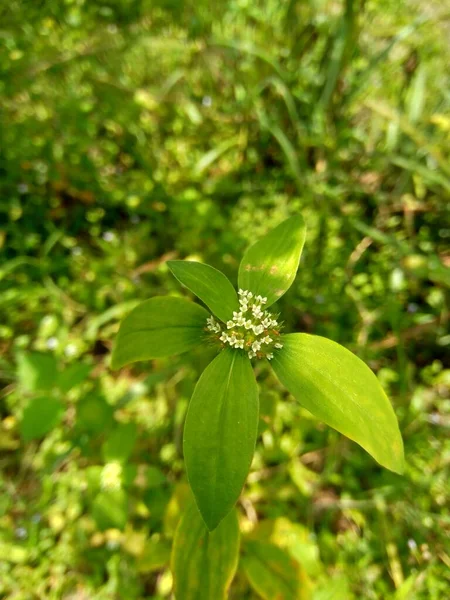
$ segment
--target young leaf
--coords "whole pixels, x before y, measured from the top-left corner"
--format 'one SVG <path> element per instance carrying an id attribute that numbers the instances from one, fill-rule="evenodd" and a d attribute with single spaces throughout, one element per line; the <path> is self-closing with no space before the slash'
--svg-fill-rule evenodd
<path id="1" fill-rule="evenodd" d="M 387 397 L 373 372 L 356 356 L 340 345 L 323 337 L 296 333 L 282 336 L 283 348 L 275 354 L 272 365 L 281 383 L 315 416 L 359 444 L 383 466 L 398 473 L 402 473 L 404 460 L 402 440 L 394 411 Z"/>
<path id="2" fill-rule="evenodd" d="M 265 600 L 271 600 L 275 598 L 281 600 L 297 600 L 300 596 L 300 581 L 299 570 L 296 564 L 287 553 L 278 547 L 270 543 L 255 541 L 246 541 L 244 548 L 244 554 L 242 558 L 242 567 L 251 585 L 259 596 Z"/>
<path id="3" fill-rule="evenodd" d="M 210 308 L 211 312 L 221 320 L 225 322 L 232 318 L 233 311 L 239 311 L 239 303 L 236 291 L 225 275 L 216 269 L 208 265 L 197 262 L 189 261 L 169 261 L 167 263 L 173 274 L 180 282 L 196 295 Z"/>
<path id="4" fill-rule="evenodd" d="M 290 287 L 296 275 L 306 235 L 306 226 L 302 217 L 298 215 L 286 220 L 249 248 L 248 248 L 243 257 L 239 269 L 238 282 L 241 289 L 249 290 L 255 295 L 260 295 L 267 298 L 266 308 L 277 301 Z"/>
<path id="5" fill-rule="evenodd" d="M 236 511 L 231 511 L 214 532 L 209 533 L 194 502 L 193 501 L 184 514 L 177 529 L 173 545 L 171 561 L 171 567 L 174 579 L 174 585 L 175 597 L 180 600 L 224 600 L 227 596 L 227 591 L 236 571 L 239 552 L 239 528 Z"/>
<path id="6" fill-rule="evenodd" d="M 238 498 L 243 486 L 251 464 L 256 442 L 258 422 L 258 391 L 250 361 L 244 352 L 225 348 L 204 371 L 195 388 L 188 410 L 184 431 L 184 454 L 188 478 L 201 514 L 209 530 L 213 531 L 231 509 Z"/>
<path id="7" fill-rule="evenodd" d="M 167 296 L 153 298 L 144 302 L 138 306 L 125 318 L 121 324 L 114 348 L 111 363 L 112 368 L 116 369 L 132 362 L 170 356 L 185 352 L 203 341 L 204 330 L 209 314 L 204 308 L 185 299 Z"/>
<path id="8" fill-rule="evenodd" d="M 64 412 L 64 408 L 61 402 L 51 397 L 40 397 L 32 400 L 24 410 L 22 420 L 20 424 L 20 429 L 22 437 L 25 442 L 43 437 L 55 427 L 60 421 Z"/>

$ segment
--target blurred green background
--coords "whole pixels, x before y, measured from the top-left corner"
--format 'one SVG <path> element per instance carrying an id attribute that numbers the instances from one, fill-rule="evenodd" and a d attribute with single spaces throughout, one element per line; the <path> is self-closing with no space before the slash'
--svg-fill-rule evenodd
<path id="1" fill-rule="evenodd" d="M 403 478 L 382 469 L 359 447 L 315 420 L 288 396 L 265 366 L 257 367 L 262 388 L 260 436 L 253 466 L 239 506 L 243 536 L 270 540 L 281 548 L 300 574 L 302 600 L 396 599 L 442 600 L 449 597 L 450 579 L 448 470 L 450 457 L 448 291 L 450 279 L 450 160 L 449 9 L 444 2 L 412 0 L 229 0 L 220 2 L 165 0 L 9 0 L 0 6 L 0 383 L 0 599 L 164 599 L 171 598 L 170 545 L 188 491 L 182 457 L 182 429 L 186 408 L 197 377 L 212 356 L 205 351 L 110 372 L 109 353 L 121 318 L 140 301 L 159 294 L 188 295 L 167 272 L 167 258 L 196 258 L 223 270 L 235 284 L 239 259 L 247 245 L 288 216 L 301 211 L 308 224 L 308 237 L 297 280 L 278 306 L 288 329 L 323 334 L 353 350 L 373 368 L 393 402 L 405 440 L 407 469 Z M 230 589 L 230 599 L 244 600 L 264 597 L 240 569 Z"/>

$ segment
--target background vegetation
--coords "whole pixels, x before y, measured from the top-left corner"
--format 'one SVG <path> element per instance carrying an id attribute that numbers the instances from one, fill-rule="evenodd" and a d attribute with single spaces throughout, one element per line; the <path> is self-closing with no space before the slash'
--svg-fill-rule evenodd
<path id="1" fill-rule="evenodd" d="M 290 329 L 325 335 L 347 346 L 370 364 L 393 400 L 405 441 L 407 469 L 403 478 L 380 468 L 362 449 L 318 422 L 290 398 L 263 365 L 257 377 L 269 391 L 262 396 L 261 432 L 253 467 L 239 506 L 243 539 L 270 541 L 281 549 L 255 569 L 240 568 L 230 590 L 230 599 L 271 598 L 270 585 L 277 587 L 276 569 L 298 570 L 301 588 L 286 599 L 443 599 L 448 597 L 450 560 L 448 540 L 449 390 L 447 307 L 450 223 L 449 13 L 443 2 L 372 0 L 230 0 L 223 2 L 160 0 L 9 0 L 0 7 L 1 130 L 0 135 L 0 380 L 0 597 L 13 600 L 171 598 L 170 545 L 187 492 L 181 449 L 183 419 L 196 378 L 210 359 L 207 351 L 110 372 L 109 355 L 119 321 L 137 302 L 158 294 L 188 295 L 167 272 L 166 259 L 195 257 L 225 271 L 235 283 L 239 258 L 247 245 L 283 219 L 300 211 L 310 227 L 298 278 L 279 305 Z"/>

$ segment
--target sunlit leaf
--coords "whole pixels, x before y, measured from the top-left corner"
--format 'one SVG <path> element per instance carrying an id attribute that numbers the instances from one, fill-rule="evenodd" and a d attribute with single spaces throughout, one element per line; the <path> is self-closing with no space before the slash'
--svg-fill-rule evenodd
<path id="1" fill-rule="evenodd" d="M 300 596 L 300 582 L 298 566 L 285 551 L 270 543 L 257 541 L 246 541 L 242 561 L 243 570 L 253 588 L 263 600 L 298 600 Z"/>
<path id="2" fill-rule="evenodd" d="M 356 356 L 340 345 L 323 337 L 296 333 L 282 336 L 283 348 L 275 354 L 272 365 L 281 383 L 315 416 L 362 446 L 382 465 L 401 474 L 404 465 L 403 444 L 395 414 L 387 397 L 373 372 Z"/>
<path id="3" fill-rule="evenodd" d="M 236 571 L 239 552 L 239 528 L 236 511 L 232 510 L 211 534 L 207 529 L 194 502 L 192 502 L 184 514 L 178 526 L 174 540 L 172 552 L 171 565 L 174 581 L 175 597 L 179 600 L 224 600 L 227 596 L 227 591 Z"/>
<path id="4" fill-rule="evenodd" d="M 267 307 L 277 301 L 290 287 L 296 275 L 306 235 L 306 226 L 303 219 L 299 214 L 286 220 L 249 248 L 245 253 L 240 264 L 238 280 L 240 289 L 250 290 L 253 294 L 267 297 Z"/>
<path id="5" fill-rule="evenodd" d="M 237 500 L 241 491 L 250 467 L 255 447 L 258 423 L 258 391 L 250 361 L 244 352 L 227 349 L 221 352 L 204 371 L 197 384 L 190 402 L 184 430 L 184 453 L 188 478 L 202 516 L 208 528 L 212 531 L 231 509 Z"/>
<path id="6" fill-rule="evenodd" d="M 25 442 L 43 437 L 59 424 L 64 411 L 64 407 L 60 401 L 51 397 L 39 397 L 33 399 L 24 410 L 20 425 L 20 429 L 22 437 Z"/>
<path id="7" fill-rule="evenodd" d="M 17 374 L 19 382 L 23 389 L 29 392 L 40 391 L 40 392 L 49 390 L 55 385 L 58 375 L 56 358 L 51 354 L 47 354 L 35 352 L 26 353 L 20 351 L 17 355 Z"/>
<path id="8" fill-rule="evenodd" d="M 176 278 L 207 305 L 214 315 L 224 322 L 232 318 L 234 311 L 239 311 L 239 303 L 236 291 L 225 275 L 216 269 L 208 265 L 197 262 L 189 261 L 169 261 L 167 264 Z"/>
<path id="9" fill-rule="evenodd" d="M 122 322 L 116 339 L 111 362 L 112 368 L 117 369 L 126 364 L 137 361 L 170 356 L 176 354 L 182 353 L 201 343 L 204 338 L 204 330 L 209 314 L 204 308 L 185 299 L 167 296 L 153 298 L 144 302 L 135 308 Z"/>

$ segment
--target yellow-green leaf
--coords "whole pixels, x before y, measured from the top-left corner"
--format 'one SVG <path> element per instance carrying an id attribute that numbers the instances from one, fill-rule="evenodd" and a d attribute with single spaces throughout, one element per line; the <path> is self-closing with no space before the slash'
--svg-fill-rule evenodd
<path id="1" fill-rule="evenodd" d="M 184 431 L 184 454 L 188 478 L 201 514 L 209 530 L 213 530 L 233 507 L 240 494 L 250 467 L 255 447 L 258 424 L 258 391 L 250 361 L 245 352 L 226 348 L 207 367 L 198 381 L 189 406 Z"/>
<path id="2" fill-rule="evenodd" d="M 239 528 L 236 510 L 231 511 L 214 532 L 209 533 L 194 502 L 192 502 L 184 514 L 180 522 L 175 535 L 172 551 L 171 566 L 174 579 L 174 588 L 176 600 L 224 600 L 227 596 L 227 592 L 236 571 L 239 553 Z"/>
<path id="3" fill-rule="evenodd" d="M 114 346 L 111 363 L 112 368 L 116 369 L 132 362 L 170 356 L 188 351 L 193 347 L 202 343 L 204 336 L 204 330 L 209 314 L 204 308 L 185 299 L 167 296 L 153 298 L 144 302 L 136 307 L 122 322 Z"/>
<path id="4" fill-rule="evenodd" d="M 242 259 L 239 269 L 238 281 L 240 289 L 249 290 L 255 295 L 260 295 L 267 298 L 266 308 L 277 301 L 290 287 L 296 275 L 306 235 L 306 226 L 303 219 L 299 214 L 284 221 L 260 240 L 247 249 Z"/>
<path id="5" fill-rule="evenodd" d="M 255 541 L 246 541 L 244 548 L 244 553 L 242 559 L 242 567 L 251 585 L 258 595 L 265 600 L 298 600 L 300 596 L 300 588 L 301 584 L 298 565 L 285 551 L 270 543 Z"/>
<path id="6" fill-rule="evenodd" d="M 383 466 L 393 471 L 402 473 L 404 465 L 403 444 L 395 413 L 377 378 L 365 363 L 341 345 L 322 337 L 305 334 L 295 333 L 282 336 L 283 348 L 275 354 L 272 365 L 280 381 L 297 399 L 306 408 L 315 416 L 359 444 Z"/>
<path id="7" fill-rule="evenodd" d="M 167 263 L 173 274 L 179 281 L 202 300 L 209 308 L 214 315 L 225 322 L 233 317 L 233 311 L 239 311 L 239 303 L 236 291 L 226 276 L 218 270 L 206 264 L 190 261 L 169 261 Z"/>

